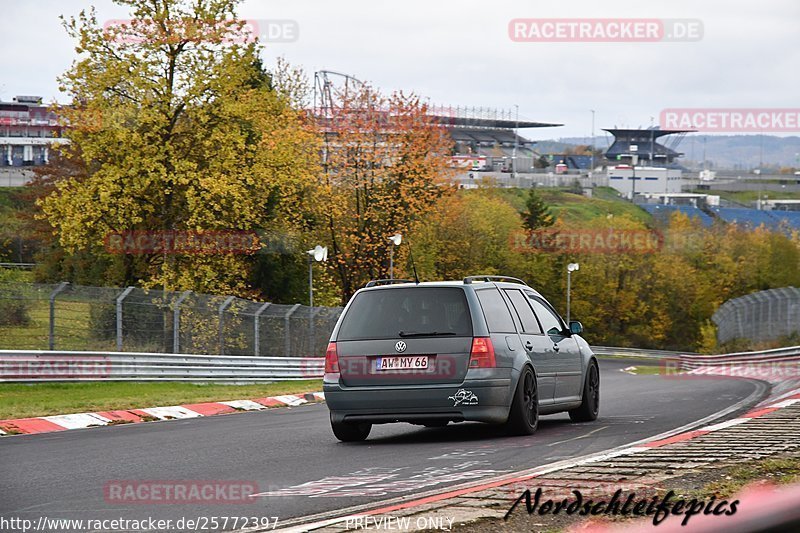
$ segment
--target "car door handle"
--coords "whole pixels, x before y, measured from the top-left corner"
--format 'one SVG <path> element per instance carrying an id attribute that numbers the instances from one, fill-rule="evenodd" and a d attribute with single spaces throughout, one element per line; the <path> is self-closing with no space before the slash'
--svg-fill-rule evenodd
<path id="1" fill-rule="evenodd" d="M 533 347 L 532 343 L 529 341 L 528 340 L 525 344 L 525 346 L 528 351 L 532 351 Z"/>
<path id="2" fill-rule="evenodd" d="M 554 351 L 557 352 L 561 349 L 559 347 L 558 344 L 554 344 L 553 347 Z"/>

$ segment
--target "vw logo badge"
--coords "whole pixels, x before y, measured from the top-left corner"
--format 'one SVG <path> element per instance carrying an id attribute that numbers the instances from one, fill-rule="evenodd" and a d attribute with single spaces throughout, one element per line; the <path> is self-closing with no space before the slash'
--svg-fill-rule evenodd
<path id="1" fill-rule="evenodd" d="M 403 341 L 398 341 L 395 345 L 395 350 L 400 353 L 404 352 L 405 351 L 407 347 L 405 342 Z"/>

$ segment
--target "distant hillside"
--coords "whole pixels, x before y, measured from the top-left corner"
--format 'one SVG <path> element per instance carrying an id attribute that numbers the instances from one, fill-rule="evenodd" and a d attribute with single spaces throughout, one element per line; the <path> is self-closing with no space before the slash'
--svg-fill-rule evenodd
<path id="1" fill-rule="evenodd" d="M 705 138 L 706 157 L 709 168 L 745 170 L 757 168 L 762 160 L 764 167 L 791 167 L 800 168 L 800 136 L 782 137 L 763 135 L 705 135 L 697 133 L 687 135 L 677 149 L 686 155 L 679 161 L 686 166 L 702 167 L 704 143 Z M 591 144 L 591 137 L 568 137 L 555 140 L 545 140 L 537 141 L 536 150 L 541 153 L 560 153 L 570 146 Z M 599 149 L 606 150 L 613 141 L 613 137 L 605 132 L 596 136 L 596 143 Z"/>

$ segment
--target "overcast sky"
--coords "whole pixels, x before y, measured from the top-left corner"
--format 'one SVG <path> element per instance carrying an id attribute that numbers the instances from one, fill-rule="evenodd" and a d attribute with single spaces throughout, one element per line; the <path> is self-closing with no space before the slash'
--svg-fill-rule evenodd
<path id="1" fill-rule="evenodd" d="M 596 110 L 596 128 L 649 126 L 664 108 L 728 107 L 743 108 L 800 108 L 800 0 L 637 0 L 633 1 L 561 0 L 474 1 L 470 0 L 245 0 L 240 9 L 241 18 L 295 20 L 301 29 L 297 42 L 269 44 L 264 53 L 268 65 L 279 55 L 310 72 L 323 69 L 345 72 L 387 90 L 398 89 L 414 91 L 439 104 L 510 108 L 519 103 L 521 118 L 566 124 L 562 127 L 526 133 L 535 139 L 590 135 L 592 109 Z M 72 15 L 91 4 L 97 8 L 99 20 L 126 18 L 128 11 L 109 0 L 0 0 L 0 99 L 7 100 L 20 93 L 66 100 L 58 91 L 56 77 L 68 68 L 75 55 L 73 44 L 60 25 L 59 14 Z M 593 18 L 622 18 L 699 19 L 703 24 L 703 38 L 698 42 L 600 43 L 572 42 L 558 43 L 513 42 L 508 33 L 509 21 L 518 18 Z"/>

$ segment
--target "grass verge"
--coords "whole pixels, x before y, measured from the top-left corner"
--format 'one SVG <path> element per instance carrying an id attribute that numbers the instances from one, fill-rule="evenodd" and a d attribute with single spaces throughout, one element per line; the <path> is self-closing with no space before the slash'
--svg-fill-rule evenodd
<path id="1" fill-rule="evenodd" d="M 321 390 L 321 380 L 304 380 L 262 384 L 238 385 L 199 384 L 172 382 L 144 383 L 112 382 L 33 384 L 0 384 L 0 419 L 10 419 L 107 410 L 177 405 L 181 404 L 255 398 L 278 395 L 317 391 Z"/>

